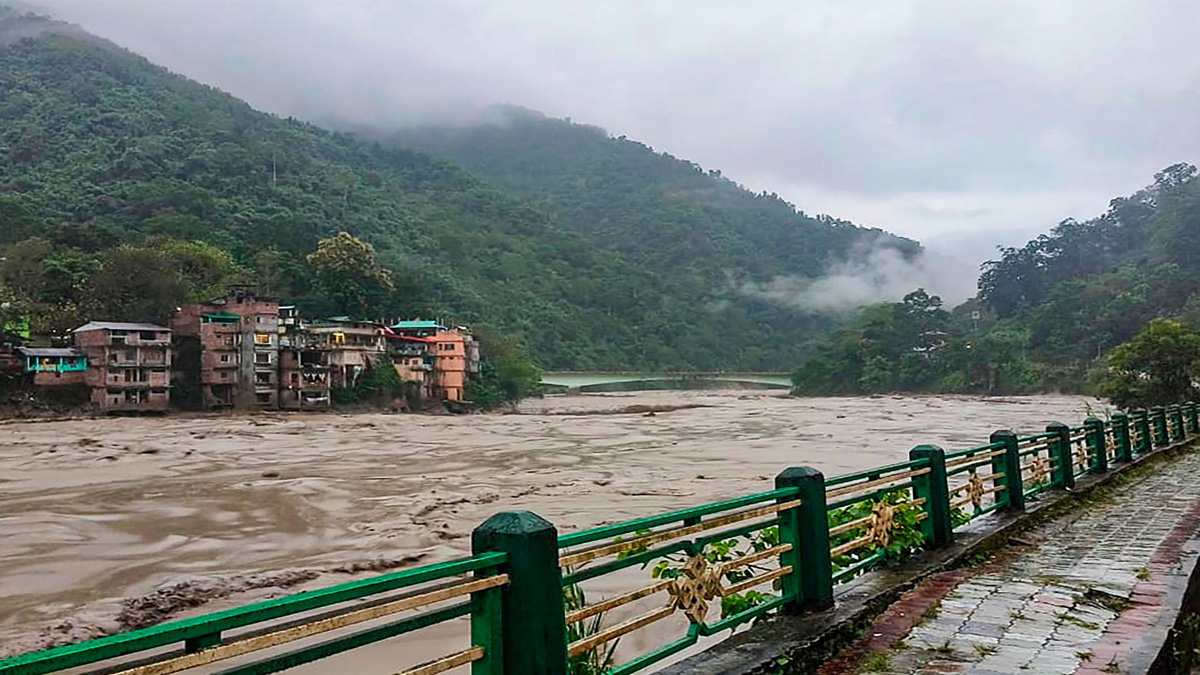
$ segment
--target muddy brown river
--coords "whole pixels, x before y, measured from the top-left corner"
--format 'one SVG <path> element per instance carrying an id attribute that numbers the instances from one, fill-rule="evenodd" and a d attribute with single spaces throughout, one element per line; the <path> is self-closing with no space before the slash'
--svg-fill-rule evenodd
<path id="1" fill-rule="evenodd" d="M 529 401 L 515 414 L 460 416 L 301 414 L 94 419 L 0 424 L 0 656 L 336 583 L 384 571 L 449 559 L 468 552 L 470 529 L 498 510 L 532 509 L 568 531 L 771 489 L 773 476 L 787 466 L 812 465 L 832 475 L 900 460 L 917 443 L 937 443 L 951 450 L 984 442 L 994 428 L 1034 432 L 1056 419 L 1076 425 L 1087 413 L 1088 399 L 1064 396 L 995 398 L 907 397 L 795 399 L 769 392 L 729 390 L 582 395 Z M 393 672 L 456 649 L 452 628 L 438 627 L 360 652 L 352 672 Z M 630 406 L 693 406 L 652 414 L 628 411 Z M 640 640 L 631 638 L 622 648 L 636 651 Z M 318 664 L 296 672 L 326 670 Z"/>

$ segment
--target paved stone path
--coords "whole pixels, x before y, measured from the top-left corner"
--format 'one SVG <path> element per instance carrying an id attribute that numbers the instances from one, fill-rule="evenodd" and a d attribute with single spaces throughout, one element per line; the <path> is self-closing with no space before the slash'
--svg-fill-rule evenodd
<path id="1" fill-rule="evenodd" d="M 878 619 L 872 633 L 856 648 L 852 665 L 844 657 L 824 665 L 822 674 L 849 672 L 872 673 L 999 675 L 1022 674 L 1052 675 L 1122 673 L 1148 665 L 1146 650 L 1140 639 L 1153 622 L 1174 619 L 1161 610 L 1170 576 L 1178 571 L 1182 547 L 1200 531 L 1200 454 L 1191 454 L 1156 465 L 1151 473 L 1123 485 L 1114 496 L 1020 535 L 1028 547 L 972 570 L 961 570 L 936 576 L 897 602 Z"/>

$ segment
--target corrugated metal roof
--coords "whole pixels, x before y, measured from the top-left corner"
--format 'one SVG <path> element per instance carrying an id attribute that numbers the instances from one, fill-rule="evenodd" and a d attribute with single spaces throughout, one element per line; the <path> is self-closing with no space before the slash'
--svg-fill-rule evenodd
<path id="1" fill-rule="evenodd" d="M 394 329 L 420 329 L 424 328 L 437 329 L 444 328 L 438 321 L 432 320 L 407 320 L 403 321 L 399 321 L 391 327 Z"/>
<path id="2" fill-rule="evenodd" d="M 41 357 L 69 357 L 78 358 L 83 356 L 83 352 L 72 348 L 27 348 L 18 348 L 18 351 L 28 356 Z"/>
<path id="3" fill-rule="evenodd" d="M 119 330 L 142 331 L 171 332 L 165 327 L 147 323 L 133 323 L 113 322 L 93 321 L 74 329 L 73 333 L 84 332 L 96 330 Z"/>

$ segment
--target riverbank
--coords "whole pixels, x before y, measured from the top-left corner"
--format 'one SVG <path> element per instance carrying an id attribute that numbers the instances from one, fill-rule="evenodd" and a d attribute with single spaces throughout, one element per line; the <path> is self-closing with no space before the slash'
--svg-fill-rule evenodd
<path id="1" fill-rule="evenodd" d="M 783 466 L 813 465 L 832 475 L 895 461 L 917 443 L 936 443 L 951 448 L 975 444 L 999 427 L 1036 431 L 1055 419 L 1078 419 L 1089 401 L 1067 396 L 996 398 L 956 397 L 793 398 L 764 391 L 725 391 L 653 392 L 556 397 L 527 401 L 513 414 L 432 417 L 378 414 L 273 414 L 100 419 L 5 423 L 0 448 L 0 537 L 7 543 L 0 555 L 0 642 L 11 653 L 108 633 L 129 622 L 157 620 L 331 584 L 381 569 L 452 558 L 468 550 L 470 529 L 496 511 L 529 508 L 569 531 L 763 490 Z M 402 662 L 420 647 L 386 646 Z"/>

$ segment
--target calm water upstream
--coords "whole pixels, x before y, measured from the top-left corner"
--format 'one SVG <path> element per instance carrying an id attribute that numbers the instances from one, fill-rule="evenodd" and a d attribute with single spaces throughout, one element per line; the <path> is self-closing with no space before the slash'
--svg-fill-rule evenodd
<path id="1" fill-rule="evenodd" d="M 568 531 L 771 489 L 772 476 L 787 466 L 812 465 L 831 475 L 901 460 L 915 443 L 935 443 L 953 449 L 984 442 L 991 430 L 1007 427 L 1032 433 L 1056 418 L 1076 425 L 1086 414 L 1086 398 L 1049 396 L 985 399 L 964 397 L 790 398 L 773 393 L 733 390 L 714 392 L 648 392 L 557 397 L 525 403 L 518 414 L 461 417 L 369 414 L 210 416 L 0 423 L 0 656 L 114 630 L 135 622 L 184 616 L 356 578 L 380 570 L 445 560 L 468 552 L 470 529 L 496 511 L 532 509 Z M 384 674 L 448 652 L 459 645 L 446 627 L 360 653 Z M 619 411 L 635 405 L 700 406 L 649 415 Z M 622 648 L 639 649 L 635 635 Z"/>

